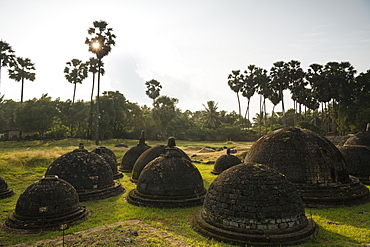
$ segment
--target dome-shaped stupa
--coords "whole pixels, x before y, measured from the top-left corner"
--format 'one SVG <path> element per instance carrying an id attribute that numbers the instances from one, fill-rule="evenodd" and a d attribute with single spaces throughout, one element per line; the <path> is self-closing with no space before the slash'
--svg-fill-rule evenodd
<path id="1" fill-rule="evenodd" d="M 96 153 L 105 159 L 105 160 L 110 166 L 112 170 L 114 180 L 115 179 L 119 179 L 123 177 L 123 174 L 119 171 L 118 170 L 117 165 L 117 161 L 114 159 L 115 155 L 113 156 L 107 152 L 107 150 L 111 150 L 104 147 L 100 147 L 90 151 Z"/>
<path id="2" fill-rule="evenodd" d="M 278 173 L 271 168 L 260 164 L 239 164 L 228 169 L 221 173 L 211 184 L 205 199 L 203 208 L 191 219 L 191 225 L 195 231 L 209 238 L 213 238 L 220 241 L 241 245 L 266 246 L 271 246 L 292 245 L 304 242 L 313 236 L 317 231 L 317 227 L 315 223 L 312 219 L 306 217 L 302 200 L 293 184 L 283 175 Z"/>
<path id="3" fill-rule="evenodd" d="M 349 174 L 355 176 L 360 179 L 361 182 L 365 184 L 370 184 L 370 130 L 366 130 L 368 131 L 358 133 L 351 137 L 345 142 L 343 146 L 338 147 L 345 159 L 347 166 Z"/>
<path id="4" fill-rule="evenodd" d="M 101 153 L 104 153 L 112 157 L 117 164 L 117 159 L 115 153 L 110 149 L 106 147 L 102 146 L 101 146 L 97 148 L 96 147 L 93 151 L 92 149 L 92 152 L 98 151 L 96 150 L 100 150 L 97 152 Z"/>
<path id="5" fill-rule="evenodd" d="M 214 166 L 214 168 L 211 172 L 211 174 L 218 175 L 222 172 L 231 167 L 242 163 L 242 162 L 238 157 L 231 154 L 231 149 L 229 148 L 227 148 L 227 153 L 226 155 L 222 155 L 216 159 Z"/>
<path id="6" fill-rule="evenodd" d="M 126 200 L 131 204 L 139 206 L 144 206 L 162 208 L 173 208 L 190 207 L 202 205 L 206 192 L 201 175 L 197 168 L 187 159 L 183 157 L 179 150 L 172 147 L 167 147 L 166 154 L 159 157 L 151 161 L 142 171 L 138 180 L 136 189 L 131 190 Z"/>
<path id="7" fill-rule="evenodd" d="M 15 194 L 14 193 L 12 189 L 8 188 L 8 185 L 5 179 L 1 176 L 0 177 L 0 199 L 3 199 L 11 196 Z"/>
<path id="8" fill-rule="evenodd" d="M 266 165 L 272 167 L 278 172 L 284 174 L 297 188 L 306 206 L 315 207 L 329 207 L 348 206 L 363 203 L 367 201 L 369 197 L 369 190 L 355 177 L 349 176 L 343 156 L 337 148 L 329 141 L 325 138 L 311 131 L 297 128 L 284 128 L 269 133 L 263 136 L 253 144 L 245 158 L 245 163 L 257 163 Z"/>
<path id="9" fill-rule="evenodd" d="M 127 150 L 127 151 L 122 158 L 121 164 L 119 168 L 120 171 L 127 173 L 131 173 L 134 165 L 139 156 L 145 151 L 150 148 L 145 142 L 144 131 L 142 131 L 141 134 L 141 136 L 137 145 Z"/>
<path id="10" fill-rule="evenodd" d="M 125 188 L 117 181 L 113 179 L 113 173 L 111 168 L 101 156 L 93 152 L 89 152 L 80 145 L 80 148 L 65 154 L 55 160 L 48 168 L 45 175 L 56 175 L 60 178 L 65 180 L 75 187 L 79 196 L 79 201 L 86 201 L 97 200 L 119 195 L 125 193 Z"/>
<path id="11" fill-rule="evenodd" d="M 53 175 L 49 176 L 46 176 L 27 187 L 20 196 L 17 202 L 15 210 L 8 218 L 5 222 L 5 226 L 12 228 L 31 231 L 46 230 L 58 230 L 62 224 L 75 224 L 84 219 L 88 216 L 88 212 L 84 206 L 80 204 L 77 192 L 73 186 L 67 182 Z"/>
<path id="12" fill-rule="evenodd" d="M 137 181 L 141 173 L 144 168 L 148 163 L 161 155 L 166 153 L 166 147 L 171 147 L 178 150 L 181 155 L 185 158 L 191 161 L 191 160 L 186 153 L 182 150 L 176 147 L 175 139 L 174 137 L 170 137 L 169 139 L 168 137 L 168 142 L 167 146 L 161 145 L 157 145 L 148 149 L 140 155 L 138 159 L 136 161 L 132 170 L 132 175 L 130 180 L 133 182 L 137 183 Z"/>

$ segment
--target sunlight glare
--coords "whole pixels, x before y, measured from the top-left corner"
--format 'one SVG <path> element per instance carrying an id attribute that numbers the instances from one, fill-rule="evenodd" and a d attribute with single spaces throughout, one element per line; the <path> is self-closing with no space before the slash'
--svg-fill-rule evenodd
<path id="1" fill-rule="evenodd" d="M 100 47 L 100 46 L 99 42 L 95 42 L 91 45 L 96 49 L 99 49 Z"/>

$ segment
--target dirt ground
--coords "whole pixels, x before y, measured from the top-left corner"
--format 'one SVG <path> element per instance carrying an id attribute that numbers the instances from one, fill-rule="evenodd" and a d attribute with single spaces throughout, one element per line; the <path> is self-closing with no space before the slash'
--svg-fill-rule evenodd
<path id="1" fill-rule="evenodd" d="M 107 225 L 101 226 L 70 234 L 66 234 L 64 237 L 64 245 L 63 244 L 63 233 L 61 232 L 60 236 L 56 238 L 42 240 L 30 243 L 25 243 L 12 246 L 14 247 L 41 247 L 46 246 L 50 247 L 57 246 L 108 246 L 124 246 L 128 247 L 141 246 L 172 246 L 185 247 L 190 246 L 185 242 L 165 232 L 153 227 L 148 224 L 137 219 L 129 220 L 122 222 L 118 222 Z"/>

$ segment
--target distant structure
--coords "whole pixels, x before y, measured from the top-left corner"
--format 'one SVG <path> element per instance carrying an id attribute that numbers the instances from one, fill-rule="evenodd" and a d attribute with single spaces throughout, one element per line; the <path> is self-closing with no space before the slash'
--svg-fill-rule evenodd
<path id="1" fill-rule="evenodd" d="M 264 246 L 277 246 L 294 245 L 302 243 L 306 241 L 317 233 L 317 227 L 314 221 L 310 218 L 306 217 L 303 202 L 297 191 L 292 183 L 288 181 L 284 175 L 278 173 L 271 168 L 260 164 L 239 164 L 224 171 L 212 182 L 209 188 L 205 199 L 203 208 L 192 218 L 191 223 L 192 228 L 197 232 L 206 237 L 225 242 L 239 245 Z"/>
<path id="2" fill-rule="evenodd" d="M 216 159 L 214 166 L 214 168 L 211 172 L 211 174 L 218 175 L 225 170 L 231 167 L 242 163 L 242 161 L 237 157 L 231 154 L 231 149 L 229 148 L 227 148 L 227 153 L 226 155 L 222 155 Z"/>
<path id="3" fill-rule="evenodd" d="M 119 171 L 118 170 L 117 166 L 117 162 L 115 158 L 116 157 L 112 151 L 109 149 L 105 147 L 99 147 L 91 151 L 99 155 L 105 159 L 105 160 L 110 166 L 112 170 L 114 180 L 115 179 L 119 179 L 123 177 L 123 174 Z M 113 154 L 112 156 L 111 151 Z"/>
<path id="4" fill-rule="evenodd" d="M 306 206 L 311 207 L 335 207 L 355 205 L 367 202 L 369 195 L 369 190 L 355 177 L 349 176 L 343 156 L 338 149 L 329 141 L 325 138 L 311 131 L 297 128 L 284 128 L 269 133 L 263 136 L 253 144 L 245 158 L 245 163 L 256 163 L 266 165 L 285 175 L 297 188 Z"/>
<path id="5" fill-rule="evenodd" d="M 8 185 L 5 179 L 1 176 L 0 177 L 0 199 L 8 198 L 9 197 L 13 195 L 14 195 L 14 193 L 12 189 L 8 188 Z"/>
<path id="6" fill-rule="evenodd" d="M 117 181 L 113 179 L 113 173 L 111 168 L 101 156 L 93 152 L 89 152 L 84 148 L 83 143 L 81 143 L 79 149 L 75 149 L 74 151 L 67 153 L 56 159 L 48 168 L 45 175 L 56 175 L 60 178 L 70 183 L 77 191 L 80 201 L 87 201 L 104 199 L 110 197 L 119 195 L 125 193 L 125 188 Z"/>
<path id="7" fill-rule="evenodd" d="M 138 206 L 154 207 L 161 208 L 178 208 L 198 206 L 202 205 L 206 192 L 200 172 L 198 170 L 188 159 L 184 158 L 180 151 L 172 146 L 168 146 L 165 154 L 151 161 L 142 171 L 138 180 L 136 189 L 131 190 L 127 197 L 127 201 L 131 204 Z"/>
<path id="8" fill-rule="evenodd" d="M 166 153 L 166 147 L 171 147 L 178 150 L 182 156 L 190 161 L 192 161 L 191 160 L 186 153 L 182 150 L 176 147 L 175 137 L 169 137 L 168 140 L 167 146 L 161 145 L 157 145 L 148 149 L 141 154 L 136 161 L 132 170 L 132 175 L 130 180 L 136 184 L 141 173 L 144 168 L 148 163 L 161 155 Z"/>
<path id="9" fill-rule="evenodd" d="M 122 158 L 121 164 L 119 168 L 120 171 L 126 173 L 131 173 L 134 165 L 139 156 L 145 151 L 150 148 L 145 142 L 144 131 L 142 131 L 141 134 L 141 136 L 137 145 L 127 150 L 127 151 Z"/>
<path id="10" fill-rule="evenodd" d="M 358 177 L 362 183 L 370 185 L 370 134 L 369 125 L 368 123 L 366 131 L 358 133 L 351 137 L 345 142 L 343 146 L 338 147 L 345 159 L 347 166 L 349 174 Z"/>
<path id="11" fill-rule="evenodd" d="M 72 185 L 56 176 L 44 176 L 42 179 L 32 184 L 25 189 L 20 196 L 17 202 L 15 210 L 8 218 L 5 222 L 5 226 L 11 228 L 30 231 L 30 232 L 42 230 L 59 230 L 62 224 L 73 225 L 71 224 L 76 224 L 88 216 L 88 212 L 84 206 L 80 204 L 77 192 Z"/>

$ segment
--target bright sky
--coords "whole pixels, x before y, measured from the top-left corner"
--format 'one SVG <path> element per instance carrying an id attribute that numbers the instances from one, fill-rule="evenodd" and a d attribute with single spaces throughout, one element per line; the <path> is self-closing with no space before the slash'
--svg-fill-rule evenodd
<path id="1" fill-rule="evenodd" d="M 106 74 L 101 80 L 101 92 L 109 90 L 120 91 L 131 102 L 151 106 L 152 101 L 145 93 L 145 81 L 154 79 L 160 82 L 163 87 L 161 94 L 179 99 L 178 108 L 194 111 L 204 109 L 202 104 L 212 100 L 218 103 L 219 110 L 238 111 L 236 95 L 228 86 L 227 81 L 228 74 L 233 70 L 245 70 L 250 63 L 269 70 L 275 61 L 299 60 L 304 71 L 313 63 L 325 64 L 330 61 L 349 61 L 358 72 L 366 72 L 370 67 L 370 0 L 364 0 L 175 0 L 108 0 L 102 1 L 88 0 L 0 0 L 0 39 L 9 43 L 15 51 L 17 56 L 30 58 L 36 65 L 36 81 L 25 81 L 24 100 L 39 98 L 46 93 L 54 99 L 58 97 L 62 100 L 73 99 L 73 85 L 66 80 L 63 72 L 66 62 L 76 58 L 85 61 L 92 56 L 84 42 L 87 35 L 87 29 L 92 26 L 93 21 L 102 20 L 108 22 L 116 37 L 116 45 L 108 56 L 104 58 Z M 7 69 L 2 68 L 0 91 L 7 99 L 20 100 L 21 83 L 8 79 Z M 76 99 L 89 100 L 92 82 L 92 75 L 77 86 Z M 253 112 L 258 112 L 259 106 L 258 96 L 253 96 L 252 101 Z M 246 109 L 246 99 L 242 97 L 242 112 Z M 281 110 L 280 104 L 276 110 Z M 268 110 L 272 108 L 270 103 Z"/>

